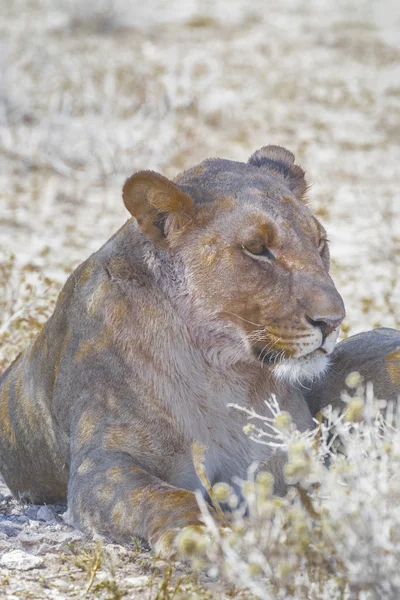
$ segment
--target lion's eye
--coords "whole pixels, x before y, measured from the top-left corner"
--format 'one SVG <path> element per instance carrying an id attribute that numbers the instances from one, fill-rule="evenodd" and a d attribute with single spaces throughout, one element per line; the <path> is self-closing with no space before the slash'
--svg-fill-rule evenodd
<path id="1" fill-rule="evenodd" d="M 249 243 L 243 246 L 243 249 L 248 253 L 255 256 L 262 258 L 266 258 L 270 260 L 274 260 L 275 258 L 271 251 L 265 245 L 260 242 L 256 242 L 252 243 Z"/>

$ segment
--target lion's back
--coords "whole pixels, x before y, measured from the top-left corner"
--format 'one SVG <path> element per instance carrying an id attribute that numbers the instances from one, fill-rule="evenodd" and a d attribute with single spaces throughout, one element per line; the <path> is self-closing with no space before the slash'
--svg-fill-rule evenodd
<path id="1" fill-rule="evenodd" d="M 126 249 L 127 239 L 134 235 L 133 226 L 129 224 L 109 240 L 103 247 L 75 269 L 63 287 L 53 314 L 29 346 L 21 353 L 0 378 L 0 462 L 2 475 L 14 495 L 24 495 L 37 502 L 48 502 L 66 499 L 70 467 L 71 445 L 71 430 L 89 410 L 101 421 L 102 402 L 108 397 L 128 394 L 125 383 L 130 375 L 130 367 L 121 359 L 116 340 L 117 333 L 126 331 L 128 323 L 131 332 L 145 326 L 144 317 L 151 318 L 148 299 L 148 283 L 132 256 L 135 248 Z M 134 306 L 130 305 L 123 290 L 125 284 L 131 289 Z M 93 400 L 91 392 L 95 387 L 106 391 Z M 132 393 L 125 401 L 132 403 Z M 140 352 L 138 348 L 136 358 L 140 360 Z M 101 445 L 100 433 L 96 442 Z"/>
<path id="2" fill-rule="evenodd" d="M 76 282 L 86 275 L 88 260 L 75 270 L 62 289 L 53 315 L 26 349 L 17 357 L 0 378 L 0 461 L 2 474 L 8 486 L 14 494 L 38 502 L 58 501 L 66 498 L 69 473 L 69 442 L 68 435 L 69 425 L 54 403 L 55 392 L 63 356 L 72 341 L 72 330 L 71 326 L 72 314 L 77 311 L 75 293 Z M 69 413 L 69 407 L 65 405 L 65 414 Z"/>

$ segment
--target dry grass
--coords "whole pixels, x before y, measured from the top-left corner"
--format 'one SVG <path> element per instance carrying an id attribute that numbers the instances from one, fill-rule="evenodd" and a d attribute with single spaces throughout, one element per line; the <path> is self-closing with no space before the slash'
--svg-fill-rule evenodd
<path id="1" fill-rule="evenodd" d="M 241 483 L 241 492 L 245 502 L 239 503 L 237 493 L 226 484 L 216 484 L 213 492 L 232 507 L 231 521 L 228 527 L 218 528 L 203 498 L 197 495 L 210 534 L 208 544 L 192 534 L 191 545 L 187 535 L 181 537 L 180 545 L 183 552 L 188 549 L 194 567 L 205 569 L 214 576 L 248 589 L 258 598 L 265 600 L 292 598 L 296 600 L 355 598 L 362 600 L 381 598 L 396 600 L 400 592 L 398 565 L 400 557 L 400 488 L 399 483 L 400 435 L 399 428 L 400 410 L 389 406 L 384 418 L 370 386 L 365 387 L 359 375 L 354 373 L 352 378 L 357 375 L 357 383 L 349 381 L 348 404 L 345 415 L 340 416 L 329 408 L 325 414 L 327 420 L 319 425 L 313 435 L 296 432 L 287 413 L 281 412 L 275 398 L 269 402 L 273 418 L 262 417 L 241 407 L 236 407 L 247 413 L 251 423 L 250 434 L 255 443 L 266 443 L 288 452 L 288 462 L 285 468 L 286 479 L 291 486 L 285 499 L 273 495 L 273 478 L 269 473 L 261 472 L 255 475 L 255 469 L 250 468 L 247 481 Z"/>

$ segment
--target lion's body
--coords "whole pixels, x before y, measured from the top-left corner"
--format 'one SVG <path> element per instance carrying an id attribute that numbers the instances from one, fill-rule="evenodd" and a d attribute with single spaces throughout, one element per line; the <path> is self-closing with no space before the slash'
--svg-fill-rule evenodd
<path id="1" fill-rule="evenodd" d="M 12 493 L 43 503 L 67 498 L 71 522 L 85 531 L 105 534 L 117 540 L 129 540 L 134 534 L 148 540 L 156 549 L 168 555 L 173 551 L 176 532 L 186 525 L 200 523 L 194 491 L 201 487 L 193 465 L 191 451 L 193 440 L 207 446 L 206 467 L 210 482 L 231 481 L 237 476 L 242 477 L 255 459 L 274 471 L 279 488 L 279 475 L 269 447 L 254 444 L 242 433 L 247 418 L 227 404 L 237 404 L 267 414 L 265 402 L 273 392 L 301 430 L 313 427 L 311 415 L 300 389 L 291 380 L 323 371 L 344 314 L 342 301 L 328 274 L 328 256 L 323 231 L 302 200 L 305 188 L 304 175 L 289 152 L 274 146 L 256 153 L 247 164 L 210 160 L 182 175 L 176 184 L 148 171 L 133 176 L 124 186 L 124 202 L 134 217 L 71 275 L 60 295 L 55 312 L 37 337 L 0 379 L 0 467 Z"/>
<path id="2" fill-rule="evenodd" d="M 191 444 L 195 440 L 207 446 L 207 470 L 211 481 L 229 480 L 235 475 L 244 478 L 251 461 L 269 457 L 267 449 L 251 442 L 241 431 L 247 420 L 236 410 L 227 408 L 228 403 L 236 403 L 265 413 L 264 401 L 274 392 L 279 397 L 283 410 L 290 401 L 290 410 L 300 429 L 312 427 L 311 418 L 300 392 L 289 383 L 272 381 L 269 370 L 248 364 L 225 367 L 209 363 L 191 341 L 185 326 L 164 296 L 157 293 L 135 265 L 135 256 L 123 254 L 123 248 L 137 237 L 136 250 L 140 245 L 140 234 L 133 218 L 113 239 L 72 274 L 60 296 L 57 309 L 40 334 L 4 375 L 1 381 L 1 391 L 9 397 L 2 399 L 2 405 L 10 407 L 0 423 L 0 443 L 3 473 L 12 491 L 38 502 L 48 502 L 65 499 L 70 470 L 79 467 L 92 445 L 129 454 L 142 466 L 175 487 L 194 490 L 201 487 L 192 463 Z M 114 280 L 113 268 L 119 272 Z"/>

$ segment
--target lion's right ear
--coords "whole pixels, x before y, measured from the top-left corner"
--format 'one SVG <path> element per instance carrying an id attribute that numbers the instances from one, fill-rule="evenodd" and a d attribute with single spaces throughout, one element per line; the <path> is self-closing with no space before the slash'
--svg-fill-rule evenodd
<path id="1" fill-rule="evenodd" d="M 268 145 L 258 150 L 249 158 L 248 163 L 265 170 L 281 179 L 284 183 L 298 199 L 304 201 L 307 188 L 307 183 L 305 179 L 305 174 L 302 168 L 298 165 L 294 164 L 295 158 L 293 154 L 283 147 L 272 145 Z"/>
<path id="2" fill-rule="evenodd" d="M 168 179 L 152 171 L 142 171 L 135 174 L 126 181 L 123 187 L 123 197 L 124 203 L 129 212 L 136 218 L 141 229 L 156 245 L 164 247 L 168 246 L 168 237 L 186 225 L 191 220 L 194 209 L 193 200 Z"/>

